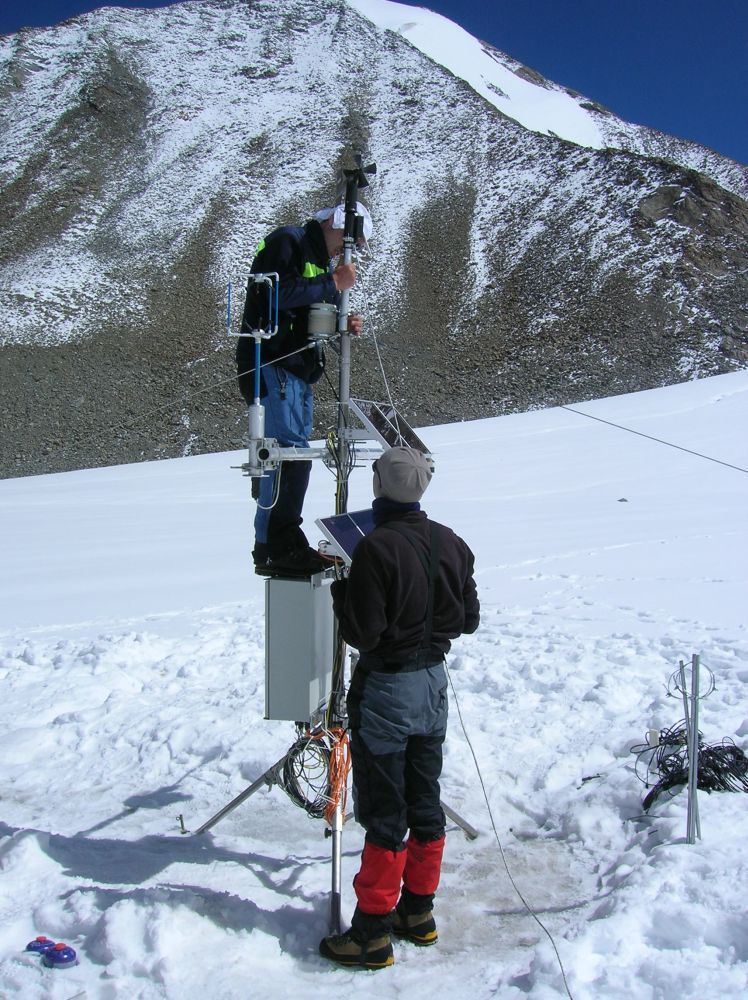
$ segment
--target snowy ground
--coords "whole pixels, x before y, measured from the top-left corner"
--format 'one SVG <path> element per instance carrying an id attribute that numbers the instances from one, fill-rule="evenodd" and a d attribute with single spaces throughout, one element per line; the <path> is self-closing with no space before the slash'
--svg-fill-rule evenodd
<path id="1" fill-rule="evenodd" d="M 363 997 L 555 998 L 566 994 L 548 937 L 525 912 L 506 875 L 454 700 L 443 782 L 444 799 L 482 831 L 475 843 L 450 830 L 438 907 L 439 945 L 422 951 L 397 943 L 395 967 L 379 973 L 352 973 L 328 967 L 316 954 L 318 940 L 327 930 L 331 858 L 322 822 L 309 819 L 277 789 L 262 791 L 201 839 L 179 835 L 178 814 L 192 830 L 278 759 L 294 739 L 292 724 L 263 721 L 263 584 L 249 573 L 251 503 L 236 453 L 1 482 L 0 675 L 3 679 L 0 734 L 0 996 L 31 998 L 285 998 L 320 989 Z M 744 747 L 748 736 L 746 598 L 748 578 L 747 474 L 560 409 L 422 430 L 439 466 L 424 507 L 464 535 L 476 552 L 484 621 L 477 634 L 456 642 L 449 669 L 514 880 L 555 939 L 575 1000 L 739 997 L 748 991 L 745 834 L 748 798 L 739 794 L 700 795 L 702 842 L 685 845 L 686 796 L 659 801 L 647 818 L 629 750 L 649 729 L 677 724 L 683 711 L 666 686 L 679 661 L 697 652 L 716 676 L 717 690 L 701 703 L 701 729 L 709 743 L 728 736 Z M 748 374 L 740 373 L 656 391 L 579 405 L 580 410 L 747 469 Z M 38 933 L 74 945 L 81 963 L 73 969 L 49 971 L 22 949 Z M 349 917 L 362 832 L 351 820 L 344 834 L 344 917 Z M 332 479 L 317 467 L 307 503 L 307 524 L 332 507 Z M 350 509 L 368 504 L 369 472 L 355 472 Z"/>

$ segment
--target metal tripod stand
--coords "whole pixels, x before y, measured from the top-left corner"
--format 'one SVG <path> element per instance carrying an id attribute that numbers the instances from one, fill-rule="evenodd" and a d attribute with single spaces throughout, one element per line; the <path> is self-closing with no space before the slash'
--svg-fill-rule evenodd
<path id="1" fill-rule="evenodd" d="M 265 787 L 271 788 L 281 784 L 279 775 L 283 768 L 286 757 L 285 754 L 250 785 L 198 828 L 193 835 L 199 835 L 207 832 L 211 829 L 222 819 L 258 791 Z M 441 806 L 446 816 L 462 830 L 468 839 L 473 840 L 478 837 L 478 831 L 455 811 L 441 800 Z"/>
<path id="2" fill-rule="evenodd" d="M 345 817 L 343 813 L 342 798 L 336 800 L 332 824 L 327 834 L 332 837 L 332 869 L 330 923 L 332 933 L 339 933 L 341 929 L 342 879 L 342 830 Z M 263 787 L 284 786 L 281 777 L 288 754 L 285 754 L 250 785 L 198 828 L 193 834 L 198 835 L 208 832 L 222 819 Z M 446 816 L 462 829 L 468 839 L 476 839 L 479 833 L 457 813 L 442 801 L 441 806 Z M 182 821 L 182 833 L 188 833 L 184 826 Z"/>

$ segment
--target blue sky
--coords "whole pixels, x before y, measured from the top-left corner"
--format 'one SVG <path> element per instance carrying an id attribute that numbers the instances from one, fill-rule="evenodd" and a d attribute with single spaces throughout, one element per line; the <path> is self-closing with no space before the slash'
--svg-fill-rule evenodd
<path id="1" fill-rule="evenodd" d="M 606 106 L 625 119 L 700 142 L 748 165 L 748 0 L 435 0 L 421 4 L 450 18 L 470 32 L 560 83 L 573 88 Z M 6 0 L 0 13 L 0 34 L 15 31 L 22 26 L 44 26 L 101 6 L 85 0 Z M 130 7 L 161 6 L 165 3 L 123 3 Z"/>

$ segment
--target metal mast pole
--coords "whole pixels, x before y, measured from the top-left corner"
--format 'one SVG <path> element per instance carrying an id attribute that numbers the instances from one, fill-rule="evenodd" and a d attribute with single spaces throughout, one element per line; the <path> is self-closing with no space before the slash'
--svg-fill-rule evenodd
<path id="1" fill-rule="evenodd" d="M 679 665 L 680 688 L 683 702 L 688 755 L 687 808 L 687 844 L 694 844 L 697 836 L 701 840 L 701 831 L 698 807 L 698 757 L 699 751 L 698 728 L 698 708 L 700 675 L 700 656 L 693 654 L 691 666 L 691 690 L 689 698 L 686 674 L 686 665 L 682 660 Z"/>
<path id="2" fill-rule="evenodd" d="M 694 844 L 697 836 L 701 840 L 701 832 L 698 805 L 698 769 L 699 747 L 698 718 L 699 711 L 700 659 L 699 654 L 693 654 L 692 658 L 691 687 L 691 702 L 689 756 L 688 802 L 687 827 L 687 839 L 689 844 Z"/>
<path id="3" fill-rule="evenodd" d="M 342 292 L 339 308 L 338 330 L 340 334 L 339 391 L 336 450 L 337 462 L 336 514 L 347 513 L 350 443 L 346 433 L 349 423 L 351 356 L 351 338 L 348 329 L 349 303 L 350 293 L 347 289 Z M 361 157 L 356 156 L 357 168 L 344 171 L 345 183 L 345 215 L 343 264 L 351 264 L 358 236 L 357 193 L 359 188 L 369 185 L 365 174 L 375 172 L 375 165 L 363 169 Z M 339 795 L 331 822 L 332 849 L 331 926 L 333 933 L 341 932 L 342 866 L 343 796 Z M 335 623 L 335 662 L 332 681 L 331 710 L 328 714 L 331 724 L 340 725 L 344 720 L 343 716 L 345 645 Z"/>
<path id="4" fill-rule="evenodd" d="M 339 309 L 338 328 L 340 335 L 339 398 L 337 430 L 338 479 L 336 501 L 336 514 L 347 512 L 348 477 L 349 473 L 348 462 L 349 443 L 345 434 L 349 420 L 351 358 L 351 340 L 348 325 L 350 289 L 342 291 Z M 357 191 L 361 184 L 362 176 L 365 184 L 365 176 L 360 168 L 346 171 L 344 246 L 343 264 L 351 264 L 356 243 L 357 215 Z"/>
<path id="5" fill-rule="evenodd" d="M 348 444 L 344 432 L 348 424 L 348 413 L 350 397 L 350 335 L 347 330 L 349 290 L 342 292 L 339 315 L 340 346 L 339 399 L 336 448 L 337 454 L 336 514 L 347 513 L 348 485 Z M 338 795 L 331 825 L 332 849 L 332 874 L 330 924 L 333 933 L 340 933 L 342 929 L 342 836 L 344 820 L 342 795 Z M 336 650 L 335 661 L 337 668 L 333 673 L 332 686 L 333 711 L 329 715 L 334 724 L 341 722 L 342 702 L 344 695 L 344 680 L 345 644 L 340 636 L 336 621 L 334 645 Z M 352 259 L 354 240 L 345 235 L 343 263 L 350 264 Z"/>

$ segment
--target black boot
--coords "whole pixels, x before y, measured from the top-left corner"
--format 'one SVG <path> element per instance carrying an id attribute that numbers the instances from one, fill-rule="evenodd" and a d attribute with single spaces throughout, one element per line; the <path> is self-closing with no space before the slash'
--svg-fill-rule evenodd
<path id="1" fill-rule="evenodd" d="M 323 559 L 316 550 L 307 546 L 272 554 L 261 563 L 255 562 L 255 572 L 259 575 L 290 579 L 306 579 L 327 569 L 332 564 Z"/>
<path id="2" fill-rule="evenodd" d="M 252 554 L 255 567 L 258 572 L 260 571 L 260 567 L 267 563 L 269 553 L 267 544 L 256 542 Z"/>
<path id="3" fill-rule="evenodd" d="M 389 929 L 391 919 L 389 914 L 379 915 L 365 914 L 357 908 L 354 914 L 351 928 L 343 934 L 329 936 L 320 941 L 319 951 L 322 956 L 343 966 L 370 969 L 379 969 L 388 967 L 394 964 L 394 958 Z"/>
<path id="4" fill-rule="evenodd" d="M 417 895 L 404 888 L 395 910 L 392 914 L 392 933 L 399 937 L 421 946 L 427 946 L 435 944 L 439 938 L 432 910 L 434 898 L 433 894 L 426 896 Z"/>

